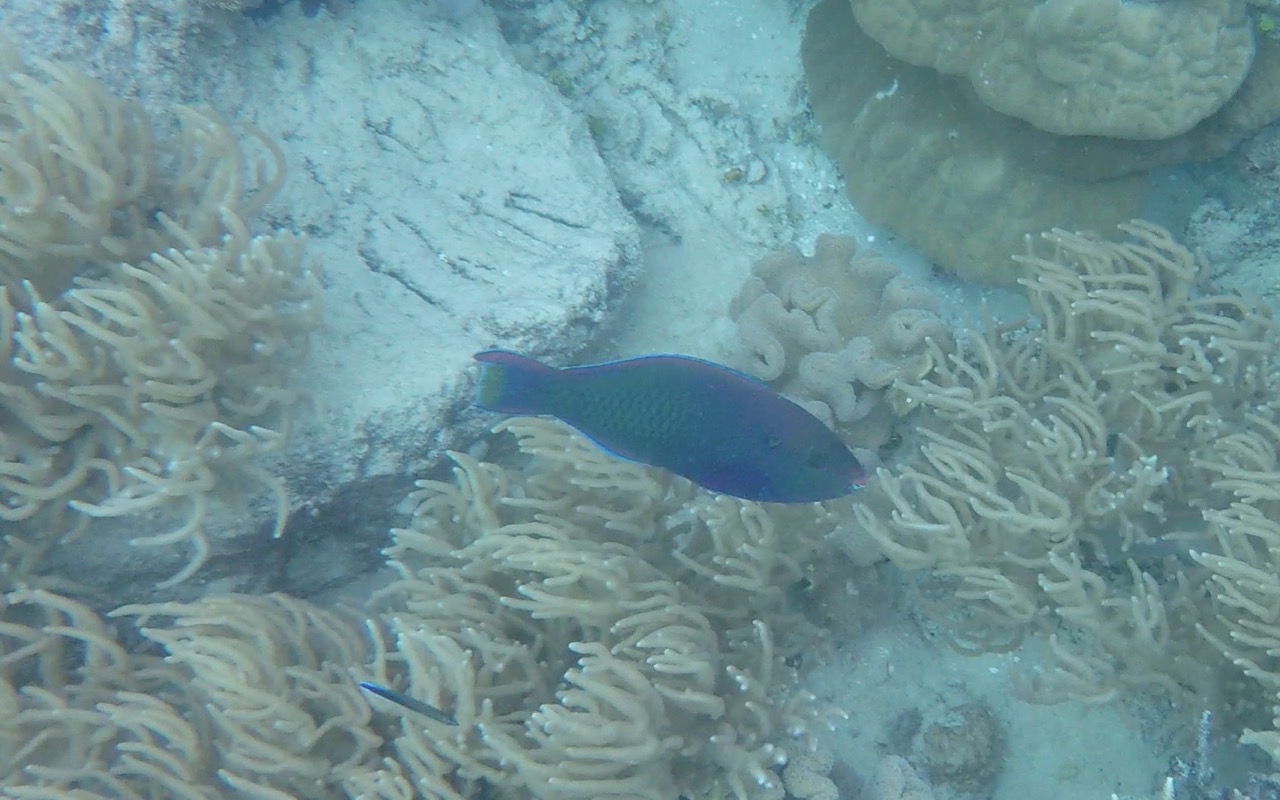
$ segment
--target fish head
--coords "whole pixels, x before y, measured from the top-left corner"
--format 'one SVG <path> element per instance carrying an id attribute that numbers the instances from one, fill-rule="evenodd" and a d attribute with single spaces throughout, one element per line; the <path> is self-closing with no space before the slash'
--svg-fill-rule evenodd
<path id="1" fill-rule="evenodd" d="M 812 503 L 846 496 L 867 483 L 868 473 L 839 435 L 806 409 L 780 395 L 772 394 L 757 398 L 757 405 L 746 415 L 752 423 L 734 442 L 739 489 L 748 489 L 737 496 L 765 502 L 790 503 Z M 745 478 L 749 475 L 755 476 L 749 483 Z"/>
<path id="2" fill-rule="evenodd" d="M 768 502 L 793 503 L 819 502 L 844 496 L 866 485 L 868 477 L 866 470 L 846 445 L 834 433 L 819 424 L 809 435 L 792 431 L 772 453 L 759 464 L 760 469 L 759 484 L 749 498 Z"/>
<path id="3" fill-rule="evenodd" d="M 829 487 L 829 491 L 836 492 L 831 496 L 840 496 L 864 487 L 868 480 L 867 471 L 844 442 L 834 436 L 823 436 L 807 444 L 804 455 L 804 471 L 809 473 L 806 477 L 815 485 Z"/>

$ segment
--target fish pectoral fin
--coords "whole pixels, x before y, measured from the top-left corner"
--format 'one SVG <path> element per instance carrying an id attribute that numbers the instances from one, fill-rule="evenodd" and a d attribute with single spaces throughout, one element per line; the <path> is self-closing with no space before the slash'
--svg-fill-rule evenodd
<path id="1" fill-rule="evenodd" d="M 771 482 L 763 470 L 739 463 L 732 463 L 712 466 L 699 473 L 694 482 L 713 492 L 750 500 L 763 500 L 771 496 Z"/>

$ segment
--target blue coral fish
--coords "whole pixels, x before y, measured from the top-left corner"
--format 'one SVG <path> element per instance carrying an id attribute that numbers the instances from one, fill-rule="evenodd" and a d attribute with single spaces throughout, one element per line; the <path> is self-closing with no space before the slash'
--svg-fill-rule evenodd
<path id="1" fill-rule="evenodd" d="M 506 414 L 555 416 L 576 428 L 609 453 L 630 460 L 667 469 L 715 492 L 761 502 L 806 503 L 841 497 L 866 484 L 866 471 L 841 439 L 814 416 L 759 381 L 722 365 L 682 355 L 654 355 L 559 369 L 512 352 L 491 349 L 474 356 L 481 366 L 475 401 L 480 408 Z"/>
<path id="2" fill-rule="evenodd" d="M 375 683 L 361 680 L 358 685 L 362 689 L 376 696 L 401 706 L 409 710 L 450 726 L 458 726 L 458 721 L 445 712 L 433 706 L 404 694 Z"/>

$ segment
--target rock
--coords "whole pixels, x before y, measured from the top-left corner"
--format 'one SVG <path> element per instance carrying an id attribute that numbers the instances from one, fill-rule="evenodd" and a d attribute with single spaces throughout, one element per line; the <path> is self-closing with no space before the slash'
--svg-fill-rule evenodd
<path id="1" fill-rule="evenodd" d="M 416 1 L 357 4 L 339 23 L 324 14 L 309 20 L 292 4 L 264 25 L 231 17 L 231 34 L 190 43 L 207 100 L 226 116 L 253 123 L 280 142 L 289 164 L 289 180 L 258 226 L 306 232 L 311 255 L 323 266 L 325 319 L 301 372 L 315 409 L 300 408 L 291 446 L 269 469 L 285 479 L 296 508 L 287 533 L 277 544 L 264 534 L 271 513 L 251 507 L 224 515 L 210 535 L 215 555 L 200 577 L 225 589 L 278 588 L 305 596 L 376 566 L 394 507 L 449 447 L 464 447 L 494 419 L 468 410 L 471 355 L 482 348 L 505 347 L 563 362 L 588 342 L 636 277 L 640 238 L 581 119 L 552 87 L 516 64 L 490 13 L 484 10 L 458 21 L 440 19 Z M 123 544 L 138 532 L 137 520 L 126 520 L 117 534 L 94 530 L 94 550 L 126 549 L 103 557 L 112 569 L 89 571 L 97 588 L 107 590 L 175 571 L 187 554 L 152 548 L 131 553 Z"/>
<path id="2" fill-rule="evenodd" d="M 891 755 L 881 759 L 875 779 L 865 795 L 870 800 L 934 800 L 932 789 L 924 782 L 904 758 Z"/>
<path id="3" fill-rule="evenodd" d="M 925 773 L 933 785 L 947 785 L 961 792 L 982 795 L 989 794 L 1003 765 L 1004 751 L 1003 737 L 994 714 L 984 702 L 972 701 L 948 707 L 940 717 L 926 726 L 917 737 L 919 758 Z"/>

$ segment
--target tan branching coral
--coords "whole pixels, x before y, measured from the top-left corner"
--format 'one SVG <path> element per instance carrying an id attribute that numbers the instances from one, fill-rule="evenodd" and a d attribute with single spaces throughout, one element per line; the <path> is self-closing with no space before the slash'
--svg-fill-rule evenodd
<path id="1" fill-rule="evenodd" d="M 85 261 L 130 260 L 146 256 L 148 221 L 141 212 L 152 166 L 145 149 L 153 143 L 150 121 L 137 105 L 113 97 L 100 84 L 73 70 L 42 59 L 23 64 L 11 48 L 0 46 L 0 61 L 5 73 L 0 85 L 0 123 L 3 166 L 0 179 L 0 275 L 9 286 L 21 279 L 35 280 L 41 293 L 56 294 L 66 287 Z"/>
<path id="2" fill-rule="evenodd" d="M 258 785 L 304 795 L 335 782 L 358 767 L 375 763 L 381 739 L 370 727 L 371 712 L 349 673 L 369 661 L 370 646 L 360 628 L 335 614 L 280 595 L 261 597 L 233 595 L 208 597 L 197 602 L 123 607 L 112 616 L 136 616 L 141 634 L 165 648 L 167 665 L 178 670 L 197 700 L 208 710 L 209 738 L 220 743 L 216 776 L 225 784 L 243 791 Z"/>
<path id="3" fill-rule="evenodd" d="M 74 788 L 89 797 L 153 797 L 214 798 L 216 793 L 196 786 L 207 758 L 197 722 L 155 695 L 176 689 L 158 657 L 129 654 L 116 640 L 115 632 L 93 611 L 79 602 L 43 589 L 17 589 L 0 597 L 0 746 L 0 797 L 63 797 Z"/>
<path id="4" fill-rule="evenodd" d="M 771 382 L 847 436 L 855 446 L 873 450 L 886 443 L 895 416 L 884 402 L 885 389 L 898 378 L 915 379 L 927 369 L 924 343 L 927 337 L 943 342 L 948 333 L 937 313 L 937 303 L 927 290 L 909 281 L 889 262 L 859 250 L 855 241 L 850 237 L 823 235 L 816 240 L 814 256 L 805 256 L 794 246 L 767 255 L 753 266 L 753 275 L 740 290 L 731 310 L 745 356 L 742 369 L 759 379 Z"/>
<path id="5" fill-rule="evenodd" d="M 203 529 L 207 499 L 218 494 L 240 498 L 250 486 L 265 486 L 274 493 L 278 536 L 289 508 L 282 483 L 254 463 L 254 458 L 282 447 L 296 394 L 289 386 L 290 372 L 318 319 L 319 284 L 296 236 L 252 236 L 244 221 L 276 193 L 284 176 L 282 155 L 269 140 L 250 129 L 268 157 L 252 160 L 230 127 L 210 111 L 180 108 L 175 138 L 154 140 L 149 120 L 136 104 L 113 97 L 90 78 L 37 58 L 28 67 L 0 47 L 7 70 L 0 82 L 0 423 L 0 518 L 8 524 L 4 560 L 15 574 L 28 574 L 45 549 L 85 527 L 92 518 L 160 511 L 179 517 L 167 532 L 138 536 L 139 544 L 192 546 L 191 558 L 170 582 L 188 577 L 208 555 Z"/>
<path id="6" fill-rule="evenodd" d="M 1280 489 L 1280 409 L 1274 401 L 1250 414 L 1250 430 L 1234 432 L 1219 439 L 1202 463 L 1214 488 L 1230 494 L 1230 501 L 1204 511 L 1213 536 L 1204 548 L 1191 553 L 1194 560 L 1207 569 L 1214 603 L 1212 613 L 1204 616 L 1199 630 L 1247 677 L 1258 683 L 1272 708 L 1271 728 L 1251 720 L 1260 730 L 1246 730 L 1242 741 L 1260 746 L 1280 765 L 1280 664 L 1277 660 L 1277 644 L 1280 640 Z"/>
<path id="7" fill-rule="evenodd" d="M 791 756 L 809 756 L 832 719 L 798 683 L 786 659 L 812 640 L 784 597 L 822 545 L 816 506 L 776 518 L 760 505 L 702 493 L 686 480 L 609 457 L 570 429 L 546 420 L 511 420 L 501 427 L 516 433 L 526 465 L 512 470 L 457 454 L 454 481 L 422 481 L 411 526 L 395 531 L 389 562 L 398 577 L 361 607 L 367 621 L 282 596 L 211 595 L 195 602 L 125 606 L 104 617 L 52 590 L 16 588 L 0 599 L 0 798 L 174 798 L 472 798 L 495 792 L 514 798 L 666 798 L 714 793 L 739 799 L 783 797 L 782 769 Z M 367 678 L 444 709 L 455 726 L 361 694 L 356 682 Z M 790 781 L 819 787 L 830 760 L 800 759 Z"/>
<path id="8" fill-rule="evenodd" d="M 895 471 L 881 470 L 867 501 L 856 507 L 857 530 L 844 540 L 854 550 L 872 546 L 920 578 L 923 599 L 950 623 L 960 645 L 987 650 L 1011 646 L 1028 633 L 1043 634 L 1046 666 L 1030 675 L 1026 690 L 1039 699 L 1083 698 L 1104 702 L 1132 685 L 1195 692 L 1200 703 L 1225 702 L 1216 688 L 1227 665 L 1208 656 L 1222 650 L 1274 690 L 1252 658 L 1261 657 L 1280 591 L 1269 545 L 1280 541 L 1270 515 L 1278 443 L 1275 415 L 1277 341 L 1268 309 L 1237 296 L 1196 294 L 1200 263 L 1160 228 L 1133 222 L 1119 244 L 1057 230 L 1045 236 L 1052 252 L 1023 257 L 1035 322 L 971 332 L 961 354 L 933 350 L 933 370 L 921 384 L 899 384 L 894 399 L 901 409 L 919 409 L 919 456 Z M 1257 694 L 1230 701 L 1258 707 Z"/>
<path id="9" fill-rule="evenodd" d="M 406 724 L 394 745 L 408 778 L 434 797 L 469 797 L 481 782 L 536 798 L 668 797 L 717 789 L 737 798 L 782 796 L 779 768 L 790 752 L 805 752 L 823 724 L 810 695 L 796 689 L 773 639 L 778 623 L 787 618 L 779 591 L 798 577 L 796 543 L 786 546 L 772 519 L 759 506 L 725 498 L 691 500 L 689 484 L 634 464 L 616 462 L 556 422 L 518 420 L 507 424 L 535 462 L 519 474 L 456 454 L 455 483 L 422 482 L 412 527 L 394 532 L 393 564 L 405 577 L 387 590 L 383 601 L 398 609 L 392 623 L 413 694 L 449 709 L 459 722 L 458 730 L 433 729 L 424 737 L 419 723 Z M 672 535 L 682 550 L 672 554 Z"/>
<path id="10" fill-rule="evenodd" d="M 151 120 L 138 103 L 113 96 L 99 83 L 67 66 L 36 57 L 20 59 L 14 49 L 0 45 L 0 65 L 5 69 L 0 85 L 0 163 L 0 183 L 0 277 L 11 287 L 27 279 L 42 297 L 56 297 L 95 262 L 136 262 L 172 247 L 216 245 L 223 236 L 222 216 L 227 210 L 245 218 L 252 216 L 279 190 L 284 177 L 283 156 L 270 139 L 251 126 L 245 127 L 268 158 L 252 160 L 227 124 L 208 109 L 179 108 L 177 138 L 156 138 Z"/>
<path id="11" fill-rule="evenodd" d="M 175 603 L 121 608 L 113 616 L 142 624 L 141 634 L 161 648 L 124 650 L 106 621 L 76 601 L 42 590 L 15 590 L 0 602 L 0 711 L 0 797 L 198 798 L 208 800 L 229 795 L 271 798 L 345 796 L 338 787 L 382 766 L 378 749 L 383 740 L 372 723 L 370 709 L 350 675 L 377 654 L 360 628 L 342 617 L 286 597 L 213 596 L 192 604 Z"/>

